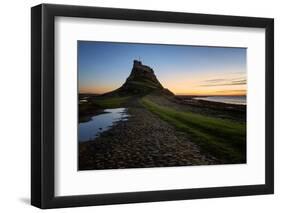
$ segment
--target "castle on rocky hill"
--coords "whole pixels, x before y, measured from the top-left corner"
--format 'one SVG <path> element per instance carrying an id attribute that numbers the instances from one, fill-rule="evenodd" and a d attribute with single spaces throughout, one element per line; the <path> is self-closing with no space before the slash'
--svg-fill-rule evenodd
<path id="1" fill-rule="evenodd" d="M 149 94 L 149 93 L 157 91 L 163 94 L 169 95 L 173 95 L 173 93 L 169 91 L 170 90 L 164 88 L 157 78 L 152 68 L 146 65 L 143 65 L 141 61 L 139 60 L 134 60 L 133 62 L 133 66 L 130 74 L 124 83 L 121 87 L 111 92 L 104 94 L 107 95 L 112 95 L 116 94 L 121 95 L 126 95 L 130 94 L 137 95 L 142 95 Z"/>
<path id="2" fill-rule="evenodd" d="M 133 69 L 135 69 L 145 71 L 154 73 L 153 69 L 148 66 L 142 64 L 142 62 L 137 60 L 134 60 L 133 65 Z"/>

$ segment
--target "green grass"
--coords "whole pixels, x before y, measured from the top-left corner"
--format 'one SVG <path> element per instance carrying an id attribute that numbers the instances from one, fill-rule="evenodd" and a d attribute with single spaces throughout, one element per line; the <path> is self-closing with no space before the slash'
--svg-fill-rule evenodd
<path id="1" fill-rule="evenodd" d="M 155 89 L 158 87 L 154 84 L 149 82 L 141 81 L 132 81 L 129 83 L 133 84 L 145 87 L 149 87 L 150 88 Z"/>
<path id="2" fill-rule="evenodd" d="M 150 111 L 169 123 L 179 130 L 187 133 L 189 136 L 192 142 L 197 143 L 202 149 L 204 151 L 211 154 L 227 163 L 244 163 L 246 160 L 246 125 L 244 124 L 229 120 L 211 117 L 202 115 L 198 113 L 188 112 L 179 111 L 170 107 L 162 106 L 155 103 L 146 97 L 141 99 L 141 103 Z"/>
<path id="3" fill-rule="evenodd" d="M 103 98 L 105 97 L 97 98 L 97 99 L 93 101 L 93 105 L 94 104 L 102 108 L 116 108 L 121 106 L 131 97 L 129 96 L 122 97 L 116 96 L 118 97 L 109 97 Z"/>

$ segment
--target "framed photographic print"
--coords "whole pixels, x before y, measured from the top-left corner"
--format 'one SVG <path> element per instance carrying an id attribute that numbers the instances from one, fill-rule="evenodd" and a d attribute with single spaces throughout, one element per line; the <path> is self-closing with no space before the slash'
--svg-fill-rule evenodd
<path id="1" fill-rule="evenodd" d="M 41 208 L 51 208 L 98 205 L 145 202 L 267 194 L 274 193 L 274 154 L 273 150 L 274 122 L 274 20 L 269 18 L 245 17 L 107 8 L 42 4 L 31 8 L 32 68 L 32 111 L 31 204 Z"/>

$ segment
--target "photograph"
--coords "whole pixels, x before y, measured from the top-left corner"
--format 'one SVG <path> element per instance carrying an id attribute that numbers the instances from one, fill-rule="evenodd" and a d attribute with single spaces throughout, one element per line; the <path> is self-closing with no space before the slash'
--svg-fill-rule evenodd
<path id="1" fill-rule="evenodd" d="M 155 4 L 151 0 L 147 7 L 125 5 L 71 5 L 43 3 L 31 6 L 28 35 L 22 38 L 30 37 L 30 48 L 16 48 L 20 50 L 30 49 L 30 76 L 23 73 L 28 79 L 30 97 L 22 99 L 30 101 L 30 131 L 26 132 L 30 137 L 30 149 L 27 153 L 30 158 L 28 169 L 22 168 L 29 173 L 26 177 L 30 179 L 30 191 L 26 194 L 30 199 L 30 204 L 41 209 L 64 208 L 127 204 L 172 201 L 202 199 L 201 202 L 226 197 L 239 198 L 244 205 L 235 205 L 235 212 L 252 210 L 256 203 L 256 199 L 275 197 L 274 134 L 275 129 L 274 72 L 274 14 L 281 14 L 276 11 L 263 13 L 264 17 L 249 4 L 244 6 L 252 9 L 243 14 L 233 10 L 221 14 L 222 7 L 204 4 L 201 11 L 189 4 L 186 10 Z M 6 90 L 21 84 L 6 80 Z M 277 207 L 274 202 L 255 209 Z M 210 209 L 210 205 L 200 205 L 203 213 Z M 213 205 L 224 211 L 230 204 L 219 205 Z M 178 202 L 172 202 L 172 211 L 177 208 Z M 248 196 L 245 209 L 245 199 L 239 196 Z M 6 150 L 17 150 L 22 153 L 23 148 Z M 10 51 L 11 42 L 6 42 Z M 7 97 L 14 93 L 6 92 Z M 7 187 L 9 194 L 14 192 Z M 197 200 L 194 209 L 198 210 Z M 23 78 L 4 78 L 16 80 Z M 18 41 L 22 45 L 29 43 Z M 18 31 L 16 27 L 9 28 Z M 19 175 L 23 172 L 16 170 Z"/>
<path id="2" fill-rule="evenodd" d="M 247 48 L 232 47 L 134 43 L 108 42 L 98 41 L 83 41 L 77 41 L 78 81 L 78 170 L 93 170 L 139 168 L 191 166 L 209 165 L 246 164 L 246 145 L 247 71 Z"/>

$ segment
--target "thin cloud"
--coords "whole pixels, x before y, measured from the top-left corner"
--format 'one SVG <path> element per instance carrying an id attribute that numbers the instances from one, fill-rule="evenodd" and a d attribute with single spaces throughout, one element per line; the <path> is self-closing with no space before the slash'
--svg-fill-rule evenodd
<path id="1" fill-rule="evenodd" d="M 210 80 L 206 80 L 205 82 L 214 83 L 218 82 L 222 82 L 226 80 L 224 79 L 208 79 Z"/>
<path id="2" fill-rule="evenodd" d="M 247 90 L 243 89 L 241 90 L 229 90 L 227 91 L 238 92 L 243 92 Z M 214 91 L 217 92 L 224 92 L 226 90 L 216 90 L 218 91 Z"/>
<path id="3" fill-rule="evenodd" d="M 228 93 L 245 93 L 246 95 L 246 90 L 227 90 Z M 223 93 L 227 91 L 224 90 L 217 90 L 219 91 L 214 91 L 214 93 Z"/>
<path id="4" fill-rule="evenodd" d="M 201 86 L 206 87 L 221 86 L 238 85 L 246 85 L 247 82 L 245 78 L 234 78 L 230 79 L 209 79 L 204 81 L 204 84 L 200 85 Z"/>

